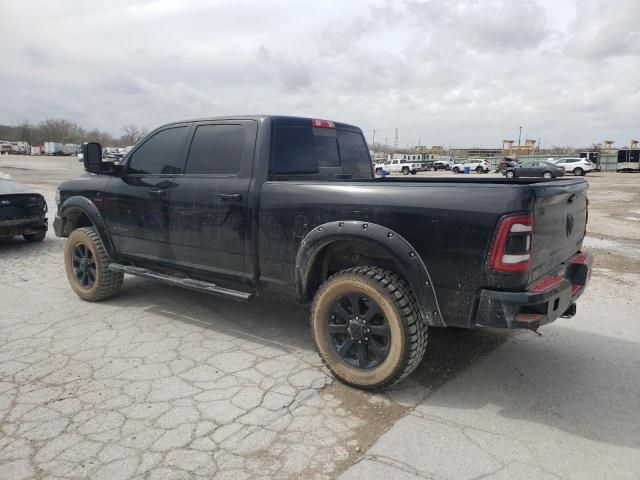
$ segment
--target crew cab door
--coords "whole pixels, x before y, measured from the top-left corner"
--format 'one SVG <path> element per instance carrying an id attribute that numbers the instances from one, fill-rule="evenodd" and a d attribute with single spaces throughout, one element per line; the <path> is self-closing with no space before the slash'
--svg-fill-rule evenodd
<path id="1" fill-rule="evenodd" d="M 119 254 L 154 261 L 171 259 L 173 255 L 169 242 L 169 198 L 176 174 L 181 173 L 184 163 L 184 150 L 191 124 L 178 124 L 159 129 L 133 150 L 126 162 L 122 176 L 111 179 L 101 201 L 103 214 L 114 245 Z"/>
<path id="2" fill-rule="evenodd" d="M 234 281 L 242 281 L 247 274 L 247 240 L 249 229 L 248 195 L 251 179 L 257 127 L 257 122 L 249 120 L 203 122 L 196 124 L 188 146 L 184 173 L 175 178 L 170 201 L 170 241 L 174 250 L 176 263 L 182 267 L 200 271 Z"/>

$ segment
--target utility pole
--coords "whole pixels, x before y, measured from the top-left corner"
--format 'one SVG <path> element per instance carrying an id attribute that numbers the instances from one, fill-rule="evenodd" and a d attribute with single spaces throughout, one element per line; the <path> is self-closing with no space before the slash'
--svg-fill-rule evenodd
<path id="1" fill-rule="evenodd" d="M 398 128 L 396 128 L 395 131 L 394 149 L 395 150 L 399 149 L 398 148 L 399 137 L 398 134 Z"/>
<path id="2" fill-rule="evenodd" d="M 373 130 L 372 143 L 372 147 L 374 162 L 375 160 L 375 129 Z"/>
<path id="3" fill-rule="evenodd" d="M 518 143 L 518 147 L 522 146 L 521 145 L 521 140 L 522 126 L 519 126 L 519 132 Z M 519 149 L 520 151 L 520 148 Z"/>

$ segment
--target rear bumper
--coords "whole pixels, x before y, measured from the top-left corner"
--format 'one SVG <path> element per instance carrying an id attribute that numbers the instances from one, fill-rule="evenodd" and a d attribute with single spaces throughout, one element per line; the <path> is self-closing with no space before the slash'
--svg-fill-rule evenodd
<path id="1" fill-rule="evenodd" d="M 27 234 L 34 234 L 39 232 L 48 230 L 48 221 L 46 217 L 27 217 L 23 218 L 13 219 L 8 220 L 0 218 L 0 237 L 14 236 Z"/>
<path id="2" fill-rule="evenodd" d="M 576 310 L 575 303 L 585 290 L 590 278 L 593 258 L 591 254 L 584 252 L 576 255 L 566 262 L 558 275 L 546 275 L 529 286 L 527 290 L 519 292 L 507 292 L 484 289 L 481 292 L 475 322 L 477 326 L 504 328 L 525 328 L 535 330 L 540 326 L 554 321 L 559 317 L 570 317 L 574 315 Z"/>

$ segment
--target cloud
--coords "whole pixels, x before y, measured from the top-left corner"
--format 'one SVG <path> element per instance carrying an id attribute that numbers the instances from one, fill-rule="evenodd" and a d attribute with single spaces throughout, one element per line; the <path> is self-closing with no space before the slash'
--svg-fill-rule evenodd
<path id="1" fill-rule="evenodd" d="M 565 51 L 570 55 L 587 60 L 598 61 L 618 57 L 636 57 L 629 60 L 637 62 L 640 55 L 640 2 L 636 0 L 614 0 L 610 1 L 598 0 L 578 0 L 577 7 L 577 16 L 571 27 L 571 37 L 567 44 Z"/>
<path id="2" fill-rule="evenodd" d="M 3 4 L 3 27 L 0 31 L 4 67 L 0 82 L 0 124 L 26 118 L 36 122 L 47 117 L 62 117 L 120 134 L 121 125 L 133 123 L 149 127 L 184 118 L 243 113 L 274 113 L 317 116 L 361 125 L 369 138 L 376 128 L 376 139 L 393 139 L 395 128 L 399 128 L 401 145 L 417 143 L 496 146 L 504 138 L 515 137 L 521 124 L 525 133 L 546 143 L 588 145 L 609 136 L 622 141 L 638 134 L 632 120 L 640 107 L 638 29 L 632 20 L 639 17 L 637 0 L 617 0 L 616 9 L 603 0 L 482 0 L 371 0 L 367 3 L 338 0 L 307 2 L 241 0 L 195 1 L 143 0 L 43 2 L 25 0 Z"/>

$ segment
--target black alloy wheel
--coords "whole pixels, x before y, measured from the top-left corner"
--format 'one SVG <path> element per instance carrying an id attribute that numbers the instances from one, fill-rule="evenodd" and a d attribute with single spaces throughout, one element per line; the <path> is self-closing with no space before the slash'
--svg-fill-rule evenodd
<path id="1" fill-rule="evenodd" d="M 83 288 L 89 289 L 93 287 L 96 279 L 96 262 L 92 252 L 87 246 L 81 243 L 78 243 L 73 250 L 72 263 L 73 271 L 78 282 Z"/>
<path id="2" fill-rule="evenodd" d="M 341 296 L 331 306 L 327 329 L 331 344 L 340 358 L 352 367 L 363 369 L 373 368 L 381 364 L 388 355 L 391 342 L 391 334 L 389 325 L 379 306 L 368 296 L 360 293 Z"/>

